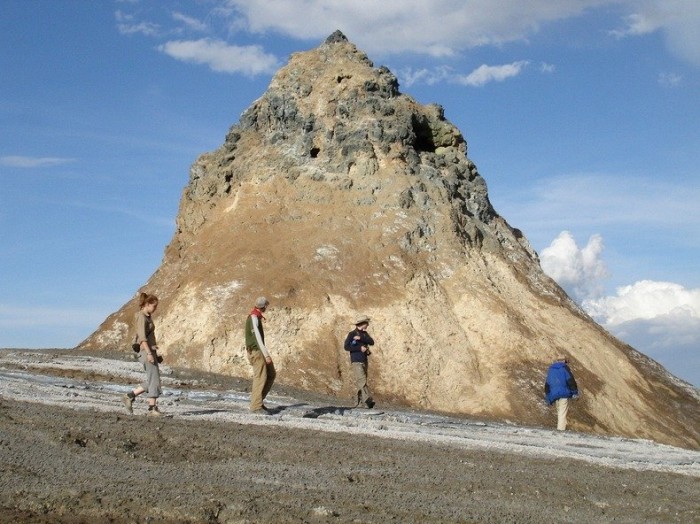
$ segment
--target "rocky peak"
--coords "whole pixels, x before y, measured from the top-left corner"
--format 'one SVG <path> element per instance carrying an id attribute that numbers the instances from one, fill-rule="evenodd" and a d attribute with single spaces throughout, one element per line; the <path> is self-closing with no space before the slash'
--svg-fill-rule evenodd
<path id="1" fill-rule="evenodd" d="M 327 38 L 324 43 L 326 44 L 343 43 L 347 43 L 348 41 L 347 37 L 339 30 L 337 30 L 328 37 Z"/>
<path id="2" fill-rule="evenodd" d="M 700 444 L 700 412 L 697 394 L 647 358 L 612 337 L 589 319 L 543 271 L 526 238 L 497 214 L 488 199 L 486 183 L 468 156 L 467 142 L 438 104 L 422 105 L 400 91 L 396 77 L 385 67 L 377 67 L 339 31 L 315 49 L 292 55 L 267 88 L 230 129 L 220 149 L 201 155 L 194 163 L 180 203 L 176 232 L 161 266 L 143 287 L 161 298 L 157 320 L 159 342 L 173 363 L 248 377 L 249 369 L 242 346 L 244 320 L 256 296 L 265 295 L 272 301 L 266 332 L 282 383 L 350 398 L 350 365 L 341 343 L 358 313 L 372 316 L 371 330 L 378 343 L 370 363 L 370 383 L 377 398 L 424 408 L 544 425 L 553 417 L 541 401 L 545 368 L 558 355 L 568 356 L 584 393 L 572 416 L 575 429 L 647 438 L 696 447 Z M 135 302 L 131 301 L 107 319 L 81 346 L 91 348 L 127 348 Z"/>
<path id="3" fill-rule="evenodd" d="M 239 123 L 231 128 L 221 149 L 213 154 L 204 155 L 193 167 L 186 197 L 194 202 L 230 194 L 230 186 L 252 172 L 227 173 L 226 169 L 240 154 L 241 136 L 256 133 L 256 148 L 264 147 L 276 151 L 275 162 L 285 157 L 284 176 L 292 182 L 298 178 L 328 183 L 338 190 L 359 193 L 356 197 L 361 204 L 368 205 L 381 200 L 381 206 L 408 209 L 415 206 L 427 209 L 449 203 L 455 231 L 466 243 L 482 245 L 486 237 L 488 249 L 499 249 L 501 242 L 495 241 L 493 228 L 484 227 L 497 217 L 489 201 L 485 183 L 467 156 L 467 144 L 461 132 L 445 118 L 443 108 L 436 104 L 422 106 L 409 97 L 400 93 L 397 78 L 385 67 L 375 68 L 370 60 L 338 31 L 329 37 L 318 49 L 292 55 L 290 62 L 275 75 L 268 90 L 242 115 Z M 381 165 L 390 168 L 402 178 L 400 191 L 388 192 L 383 200 L 379 195 L 383 182 L 376 175 Z M 511 244 L 518 243 L 531 259 L 537 257 L 519 233 L 512 235 L 504 231 Z M 195 212 L 195 221 L 183 220 L 181 229 L 184 233 L 200 226 L 204 217 Z M 498 224 L 505 231 L 505 223 Z"/>

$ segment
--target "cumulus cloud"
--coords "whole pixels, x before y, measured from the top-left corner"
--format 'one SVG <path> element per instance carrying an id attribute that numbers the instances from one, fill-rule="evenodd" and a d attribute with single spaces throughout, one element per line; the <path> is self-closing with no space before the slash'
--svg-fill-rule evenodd
<path id="1" fill-rule="evenodd" d="M 193 17 L 191 17 L 179 12 L 173 12 L 172 15 L 173 19 L 182 23 L 191 30 L 203 32 L 208 29 L 207 25 L 199 20 Z"/>
<path id="2" fill-rule="evenodd" d="M 615 335 L 638 348 L 645 348 L 647 354 L 659 354 L 670 351 L 676 351 L 681 348 L 687 348 L 698 353 L 698 347 L 700 343 L 700 318 L 690 310 L 682 308 L 648 319 L 635 319 L 617 324 L 606 324 L 607 328 L 611 330 Z"/>
<path id="3" fill-rule="evenodd" d="M 695 65 L 700 67 L 700 40 L 697 36 L 697 29 L 700 25 L 700 3 L 695 0 L 629 0 L 625 6 L 632 12 L 624 17 L 622 26 L 610 31 L 615 38 L 623 38 L 643 36 L 657 31 L 661 32 L 671 52 Z"/>
<path id="4" fill-rule="evenodd" d="M 145 21 L 137 21 L 134 16 L 120 11 L 115 11 L 115 17 L 117 21 L 117 28 L 120 33 L 125 35 L 140 34 L 147 36 L 156 36 L 160 34 L 160 26 L 157 24 Z"/>
<path id="5" fill-rule="evenodd" d="M 700 353 L 698 349 L 700 345 L 700 319 L 686 311 L 679 311 L 649 319 L 639 319 L 605 326 L 613 335 L 629 344 L 648 356 L 660 362 L 672 372 L 678 376 L 700 387 Z"/>
<path id="6" fill-rule="evenodd" d="M 641 319 L 647 320 L 659 318 L 676 319 L 687 319 L 691 318 L 700 319 L 700 289 L 689 290 L 676 283 L 645 280 L 630 285 L 618 288 L 615 296 L 606 297 L 585 301 L 585 307 L 590 314 L 607 325 L 617 325 Z"/>
<path id="7" fill-rule="evenodd" d="M 574 18 L 589 12 L 613 7 L 623 13 L 619 23 L 608 33 L 617 38 L 636 37 L 660 31 L 673 53 L 700 65 L 700 44 L 696 28 L 700 26 L 700 3 L 695 0 L 561 0 L 533 0 L 526 2 L 483 0 L 437 0 L 429 3 L 419 0 L 393 0 L 352 2 L 313 0 L 228 0 L 230 26 L 261 34 L 271 31 L 302 39 L 320 39 L 339 28 L 362 48 L 373 54 L 414 53 L 440 57 L 450 56 L 472 48 L 488 45 L 498 46 L 515 41 L 524 41 L 550 23 Z"/>
<path id="8" fill-rule="evenodd" d="M 542 250 L 540 257 L 543 270 L 560 285 L 575 299 L 580 301 L 599 296 L 602 292 L 602 282 L 608 275 L 606 267 L 601 258 L 604 247 L 601 235 L 594 235 L 590 237 L 587 244 L 580 249 L 571 233 L 563 230 L 552 242 L 550 246 Z"/>
<path id="9" fill-rule="evenodd" d="M 623 20 L 625 24 L 622 28 L 615 29 L 610 31 L 611 35 L 619 39 L 620 39 L 630 36 L 637 36 L 651 33 L 657 30 L 660 26 L 660 21 L 657 19 L 641 13 L 637 13 L 626 16 Z"/>
<path id="10" fill-rule="evenodd" d="M 608 275 L 602 259 L 603 248 L 602 237 L 594 234 L 583 248 L 579 248 L 571 234 L 564 230 L 541 254 L 542 268 L 575 299 L 589 315 L 614 335 L 665 366 L 672 373 L 695 385 L 700 387 L 700 289 L 688 289 L 677 283 L 646 280 L 618 288 L 613 296 L 602 296 L 602 280 Z"/>
<path id="11" fill-rule="evenodd" d="M 234 21 L 239 28 L 243 23 L 250 32 L 261 33 L 272 31 L 303 39 L 319 39 L 339 28 L 362 48 L 374 54 L 411 52 L 438 57 L 449 56 L 463 50 L 485 45 L 497 45 L 525 39 L 547 23 L 580 15 L 588 8 L 611 2 L 603 0 L 532 0 L 526 3 L 485 0 L 441 0 L 430 2 L 419 0 L 393 0 L 353 2 L 314 0 L 229 0 L 228 4 L 237 14 Z"/>
<path id="12" fill-rule="evenodd" d="M 55 157 L 38 157 L 16 156 L 4 156 L 0 158 L 0 165 L 8 167 L 19 168 L 34 168 L 51 167 L 68 163 L 74 162 L 76 159 Z"/>
<path id="13" fill-rule="evenodd" d="M 501 82 L 505 80 L 519 75 L 522 71 L 529 63 L 528 61 L 518 61 L 510 64 L 498 65 L 494 66 L 488 65 L 482 65 L 470 73 L 466 75 L 456 73 L 451 67 L 445 66 L 438 66 L 431 69 L 419 69 L 415 70 L 408 68 L 399 71 L 398 76 L 402 84 L 408 87 L 418 83 L 423 83 L 429 85 L 434 85 L 441 82 L 445 82 L 475 87 L 480 87 L 491 82 Z"/>
<path id="14" fill-rule="evenodd" d="M 509 64 L 505 64 L 496 66 L 482 65 L 466 76 L 459 77 L 455 80 L 460 84 L 470 86 L 482 86 L 493 81 L 500 82 L 512 77 L 519 75 L 524 68 L 528 65 L 529 61 L 518 61 Z"/>
<path id="15" fill-rule="evenodd" d="M 688 289 L 676 283 L 644 280 L 618 289 L 615 295 L 584 301 L 583 308 L 596 320 L 613 334 L 647 355 L 662 363 L 668 370 L 700 388 L 700 289 Z"/>
<path id="16" fill-rule="evenodd" d="M 429 85 L 434 85 L 449 79 L 455 76 L 453 69 L 447 66 L 438 66 L 431 69 L 424 68 L 415 70 L 411 68 L 406 68 L 397 72 L 397 76 L 398 76 L 402 85 L 409 87 L 415 84 L 421 83 Z"/>
<path id="17" fill-rule="evenodd" d="M 205 38 L 197 40 L 188 40 L 170 41 L 158 47 L 160 51 L 178 60 L 199 64 L 207 65 L 212 71 L 227 73 L 240 73 L 250 76 L 274 72 L 280 64 L 274 55 L 265 53 L 260 46 L 240 46 L 230 45 L 223 41 Z"/>
<path id="18" fill-rule="evenodd" d="M 437 0 L 430 2 L 419 0 L 368 0 L 361 2 L 345 2 L 338 0 L 217 0 L 205 15 L 212 24 L 205 24 L 202 17 L 178 11 L 170 13 L 170 22 L 176 21 L 188 29 L 203 32 L 224 26 L 228 36 L 241 33 L 260 36 L 279 35 L 297 39 L 318 41 L 339 28 L 362 49 L 377 57 L 398 54 L 414 54 L 447 59 L 481 46 L 500 46 L 515 42 L 525 42 L 548 25 L 612 8 L 621 15 L 610 24 L 609 17 L 599 17 L 609 25 L 600 27 L 601 32 L 607 30 L 611 38 L 636 38 L 657 32 L 663 36 L 670 51 L 685 60 L 700 66 L 700 41 L 697 37 L 697 28 L 700 24 L 700 3 L 695 0 L 533 0 L 526 3 L 501 0 Z M 159 16 L 153 8 L 149 13 L 141 5 L 137 16 L 121 10 L 116 12 L 117 28 L 123 34 L 141 34 L 153 37 L 162 37 L 183 31 L 183 27 L 171 28 L 164 18 L 159 24 L 144 19 L 148 15 Z M 523 63 L 515 62 L 500 66 L 485 65 L 459 80 L 466 85 L 483 85 L 491 81 L 501 81 L 519 73 Z M 432 82 L 445 72 L 420 70 Z M 541 72 L 551 72 L 553 67 L 543 62 Z"/>

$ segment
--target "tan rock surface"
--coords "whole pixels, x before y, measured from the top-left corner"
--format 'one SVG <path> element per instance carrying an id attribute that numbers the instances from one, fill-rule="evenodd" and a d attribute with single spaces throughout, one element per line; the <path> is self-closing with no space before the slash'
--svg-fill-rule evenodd
<path id="1" fill-rule="evenodd" d="M 530 424 L 546 424 L 553 416 L 541 399 L 546 366 L 558 355 L 567 355 L 583 392 L 572 413 L 573 429 L 645 438 L 688 447 L 700 448 L 700 397 L 695 389 L 668 374 L 659 365 L 609 335 L 580 310 L 540 268 L 538 258 L 521 232 L 513 228 L 491 208 L 484 180 L 467 156 L 466 141 L 436 105 L 423 106 L 399 91 L 395 77 L 385 68 L 375 68 L 365 55 L 337 33 L 316 49 L 294 55 L 274 78 L 265 94 L 252 104 L 218 150 L 202 155 L 194 164 L 180 204 L 176 232 L 160 267 L 143 288 L 162 299 L 156 318 L 158 340 L 173 363 L 246 377 L 250 371 L 242 348 L 244 320 L 256 296 L 266 295 L 271 301 L 265 333 L 274 357 L 280 382 L 324 393 L 350 397 L 350 367 L 342 343 L 355 315 L 363 312 L 373 318 L 370 331 L 377 341 L 370 363 L 370 381 L 375 397 L 429 409 L 502 418 Z M 136 303 L 134 299 L 112 315 L 80 346 L 87 349 L 127 348 Z"/>

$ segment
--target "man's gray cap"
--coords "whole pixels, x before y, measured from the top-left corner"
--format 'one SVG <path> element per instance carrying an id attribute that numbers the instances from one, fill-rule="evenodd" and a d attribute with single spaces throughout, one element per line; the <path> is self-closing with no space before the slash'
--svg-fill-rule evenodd
<path id="1" fill-rule="evenodd" d="M 255 302 L 255 306 L 258 308 L 263 308 L 269 305 L 269 301 L 263 296 L 257 298 Z"/>

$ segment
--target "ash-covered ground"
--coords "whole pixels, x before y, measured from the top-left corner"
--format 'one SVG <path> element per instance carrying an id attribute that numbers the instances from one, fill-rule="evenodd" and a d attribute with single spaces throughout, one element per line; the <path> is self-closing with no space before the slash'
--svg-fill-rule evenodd
<path id="1" fill-rule="evenodd" d="M 162 410 L 170 416 L 158 419 L 145 417 L 145 400 L 136 402 L 134 415 L 127 415 L 120 397 L 143 378 L 141 368 L 128 354 L 93 354 L 71 351 L 1 351 L 0 362 L 0 522 L 80 523 L 121 522 L 157 523 L 184 522 L 252 523 L 257 522 L 423 522 L 700 522 L 700 452 L 666 446 L 647 441 L 604 437 L 434 414 L 380 405 L 374 410 L 351 409 L 348 403 L 276 386 L 268 402 L 274 415 L 252 415 L 247 409 L 249 383 L 244 380 L 164 367 Z"/>

